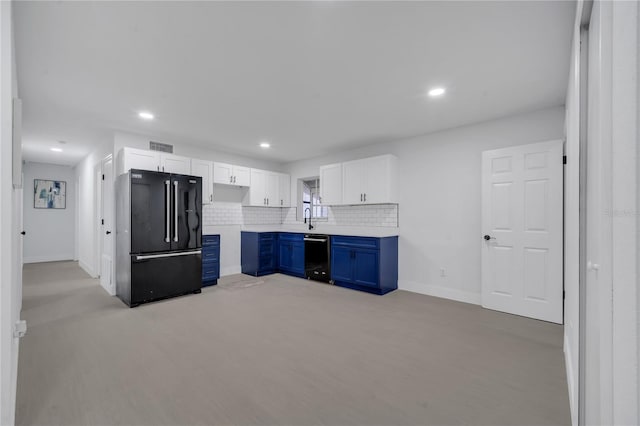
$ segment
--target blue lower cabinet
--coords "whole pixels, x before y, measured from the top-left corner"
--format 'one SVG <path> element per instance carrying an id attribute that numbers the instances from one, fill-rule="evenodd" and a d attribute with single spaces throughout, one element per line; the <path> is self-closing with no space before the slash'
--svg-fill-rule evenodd
<path id="1" fill-rule="evenodd" d="M 220 274 L 220 235 L 202 235 L 202 287 L 216 285 Z"/>
<path id="2" fill-rule="evenodd" d="M 277 249 L 278 233 L 273 233 L 251 232 L 241 231 L 241 271 L 243 273 L 255 276 L 259 276 L 273 273 L 277 271 L 278 263 L 278 254 Z"/>
<path id="3" fill-rule="evenodd" d="M 335 285 L 369 292 L 382 295 L 397 289 L 398 265 L 398 237 L 371 238 L 366 237 L 331 236 L 331 277 Z"/>
<path id="4" fill-rule="evenodd" d="M 280 233 L 278 237 L 278 270 L 282 273 L 303 278 L 305 274 L 304 263 L 304 235 L 295 233 Z"/>

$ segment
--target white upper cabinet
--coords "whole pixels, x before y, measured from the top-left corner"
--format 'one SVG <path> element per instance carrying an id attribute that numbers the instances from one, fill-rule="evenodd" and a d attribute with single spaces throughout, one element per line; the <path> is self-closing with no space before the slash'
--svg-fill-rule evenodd
<path id="1" fill-rule="evenodd" d="M 279 196 L 280 174 L 278 173 L 256 169 L 250 169 L 250 174 L 251 184 L 248 193 L 245 197 L 244 202 L 245 205 L 253 206 L 276 207 L 281 207 Z"/>
<path id="2" fill-rule="evenodd" d="M 214 162 L 213 182 L 217 184 L 222 184 L 240 186 L 250 186 L 251 178 L 250 168 L 223 163 Z"/>
<path id="3" fill-rule="evenodd" d="M 189 175 L 191 172 L 191 158 L 160 152 L 126 147 L 119 152 L 117 160 L 118 174 L 122 174 L 127 172 L 131 169 L 137 169 Z"/>
<path id="4" fill-rule="evenodd" d="M 168 173 L 182 174 L 187 175 L 191 174 L 191 158 L 185 157 L 164 153 L 160 153 L 159 157 L 160 161 L 159 165 L 161 171 Z"/>
<path id="5" fill-rule="evenodd" d="M 129 170 L 134 169 L 160 171 L 160 160 L 159 152 L 125 147 L 120 150 L 117 157 L 117 164 L 118 174 L 123 174 L 129 172 Z"/>
<path id="6" fill-rule="evenodd" d="M 213 202 L 213 162 L 204 160 L 191 159 L 191 170 L 190 174 L 196 176 L 202 177 L 202 192 L 203 204 L 209 204 Z"/>
<path id="7" fill-rule="evenodd" d="M 397 203 L 397 191 L 396 187 L 397 175 L 397 158 L 392 155 L 385 155 L 374 157 L 343 163 L 343 202 L 346 204 L 368 204 Z"/>
<path id="8" fill-rule="evenodd" d="M 234 165 L 233 168 L 234 184 L 240 186 L 250 186 L 251 182 L 251 177 L 250 171 L 252 170 L 248 167 Z"/>
<path id="9" fill-rule="evenodd" d="M 327 205 L 338 204 L 374 204 L 397 203 L 397 158 L 391 155 L 373 157 L 320 167 L 320 187 L 322 203 Z M 342 191 L 336 189 L 341 185 Z M 342 173 L 340 178 L 340 168 Z"/>
<path id="10" fill-rule="evenodd" d="M 290 175 L 281 173 L 277 176 L 279 176 L 279 207 L 290 207 L 291 203 L 291 179 Z"/>
<path id="11" fill-rule="evenodd" d="M 320 203 L 326 205 L 335 205 L 342 204 L 343 200 L 342 187 L 342 182 L 343 178 L 342 174 L 342 163 L 338 163 L 336 164 L 326 165 L 320 167 Z"/>

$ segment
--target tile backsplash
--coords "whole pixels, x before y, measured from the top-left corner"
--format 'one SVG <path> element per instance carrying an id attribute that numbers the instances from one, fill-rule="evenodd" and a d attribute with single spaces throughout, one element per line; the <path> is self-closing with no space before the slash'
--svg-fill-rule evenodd
<path id="1" fill-rule="evenodd" d="M 283 224 L 288 225 L 299 224 L 296 217 L 296 208 L 272 208 L 244 206 L 240 203 L 228 202 L 216 202 L 212 204 L 203 206 L 203 213 L 204 225 L 278 225 Z M 398 204 L 382 204 L 376 205 L 333 206 L 328 208 L 328 218 L 325 224 L 345 226 L 363 226 L 398 227 Z"/>

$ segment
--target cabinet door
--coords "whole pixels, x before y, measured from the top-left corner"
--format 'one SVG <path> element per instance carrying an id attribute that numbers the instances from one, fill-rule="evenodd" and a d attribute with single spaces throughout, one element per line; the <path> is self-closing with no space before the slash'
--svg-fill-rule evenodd
<path id="1" fill-rule="evenodd" d="M 280 241 L 279 246 L 280 247 L 279 254 L 279 269 L 290 271 L 293 267 L 292 258 L 292 253 L 293 243 L 284 241 Z"/>
<path id="2" fill-rule="evenodd" d="M 305 258 L 304 243 L 292 243 L 291 256 L 291 269 L 292 271 L 301 275 L 304 275 L 305 269 Z"/>
<path id="3" fill-rule="evenodd" d="M 248 205 L 255 206 L 266 206 L 266 172 L 263 170 L 255 169 L 251 169 L 251 184 L 249 188 L 249 200 Z"/>
<path id="4" fill-rule="evenodd" d="M 251 182 L 250 168 L 241 166 L 233 166 L 234 185 L 243 186 L 250 186 Z"/>
<path id="5" fill-rule="evenodd" d="M 336 281 L 352 282 L 353 276 L 352 254 L 353 250 L 345 247 L 333 246 L 331 249 L 331 278 Z"/>
<path id="6" fill-rule="evenodd" d="M 191 171 L 191 162 L 190 158 L 169 154 L 160 154 L 160 162 L 161 170 L 167 173 L 181 174 L 186 175 L 190 175 Z"/>
<path id="7" fill-rule="evenodd" d="M 365 203 L 384 203 L 395 202 L 396 192 L 393 187 L 396 181 L 395 176 L 394 157 L 389 155 L 384 156 L 374 157 L 365 160 L 364 167 L 364 180 L 363 191 L 365 195 L 364 200 Z"/>
<path id="8" fill-rule="evenodd" d="M 213 200 L 213 162 L 201 160 L 193 159 L 191 161 L 191 170 L 190 174 L 196 176 L 202 177 L 202 194 L 203 204 L 210 204 Z"/>
<path id="9" fill-rule="evenodd" d="M 213 182 L 217 184 L 232 184 L 232 178 L 233 166 L 229 164 L 223 163 L 214 162 L 214 171 Z"/>
<path id="10" fill-rule="evenodd" d="M 291 180 L 290 175 L 286 174 L 279 174 L 279 198 L 278 203 L 280 207 L 290 207 L 290 201 L 291 189 L 290 184 Z"/>
<path id="11" fill-rule="evenodd" d="M 267 207 L 280 207 L 279 194 L 279 174 L 272 172 L 265 172 L 265 196 L 267 200 Z"/>
<path id="12" fill-rule="evenodd" d="M 160 171 L 159 153 L 152 151 L 129 148 L 123 148 L 124 172 L 126 173 L 131 169 L 135 169 L 155 171 Z"/>
<path id="13" fill-rule="evenodd" d="M 320 202 L 324 205 L 337 205 L 342 204 L 343 200 L 343 175 L 342 166 L 341 162 L 336 164 L 326 165 L 320 167 Z"/>
<path id="14" fill-rule="evenodd" d="M 362 204 L 364 192 L 363 187 L 363 175 L 365 171 L 365 162 L 361 160 L 352 161 L 343 163 L 343 204 Z"/>
<path id="15" fill-rule="evenodd" d="M 379 276 L 378 251 L 374 250 L 359 249 L 355 249 L 353 256 L 353 280 L 356 284 L 365 285 L 373 287 L 378 287 Z"/>

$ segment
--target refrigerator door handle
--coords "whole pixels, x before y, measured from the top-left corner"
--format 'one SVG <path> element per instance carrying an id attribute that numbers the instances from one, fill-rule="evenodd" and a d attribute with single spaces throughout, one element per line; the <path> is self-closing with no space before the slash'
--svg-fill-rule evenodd
<path id="1" fill-rule="evenodd" d="M 165 242 L 169 243 L 170 241 L 170 194 L 170 181 L 166 179 L 165 183 L 166 189 L 166 199 L 165 203 L 166 207 L 166 225 Z"/>
<path id="2" fill-rule="evenodd" d="M 178 242 L 178 181 L 174 181 L 174 242 Z"/>
<path id="3" fill-rule="evenodd" d="M 136 260 L 141 260 L 172 257 L 192 255 L 197 255 L 201 254 L 201 250 L 196 250 L 198 251 L 181 252 L 175 253 L 170 253 L 150 255 L 142 255 L 136 256 Z"/>

